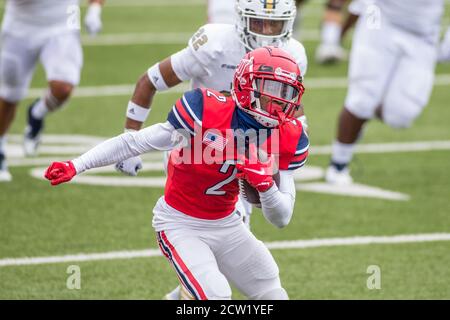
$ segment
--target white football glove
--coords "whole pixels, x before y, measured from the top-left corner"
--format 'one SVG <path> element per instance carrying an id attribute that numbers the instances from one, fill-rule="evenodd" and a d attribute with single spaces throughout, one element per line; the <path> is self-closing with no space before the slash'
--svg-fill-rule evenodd
<path id="1" fill-rule="evenodd" d="M 85 16 L 84 22 L 86 29 L 87 30 L 89 34 L 94 35 L 98 33 L 102 28 L 102 24 L 101 17 L 102 6 L 98 3 L 93 3 L 89 5 L 89 7 Z"/>
<path id="2" fill-rule="evenodd" d="M 140 156 L 136 156 L 122 161 L 117 163 L 115 166 L 116 170 L 128 175 L 133 176 L 137 176 L 139 170 L 142 169 L 142 160 Z"/>

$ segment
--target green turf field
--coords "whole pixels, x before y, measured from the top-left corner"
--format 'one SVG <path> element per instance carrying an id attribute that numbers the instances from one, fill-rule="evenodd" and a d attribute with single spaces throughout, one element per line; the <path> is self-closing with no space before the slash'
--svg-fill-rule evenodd
<path id="1" fill-rule="evenodd" d="M 335 239 L 322 246 L 306 248 L 274 249 L 273 254 L 280 267 L 282 281 L 292 299 L 450 299 L 450 110 L 450 64 L 437 66 L 437 81 L 429 105 L 411 129 L 395 131 L 377 122 L 370 123 L 360 144 L 398 143 L 398 150 L 387 152 L 357 153 L 352 167 L 353 177 L 357 183 L 407 196 L 406 200 L 351 196 L 299 190 L 293 219 L 287 228 L 279 230 L 267 223 L 258 210 L 252 215 L 252 229 L 258 238 L 268 243 L 289 240 L 329 239 L 371 236 L 375 237 L 413 235 L 411 243 L 392 243 L 332 245 Z M 63 111 L 48 117 L 45 133 L 62 137 L 58 143 L 44 139 L 44 152 L 36 160 L 44 159 L 39 163 L 18 165 L 23 159 L 19 156 L 12 156 L 9 163 L 14 182 L 0 185 L 0 299 L 159 299 L 178 284 L 175 274 L 162 256 L 128 259 L 1 266 L 9 258 L 42 257 L 138 250 L 157 247 L 151 223 L 153 206 L 164 190 L 159 187 L 120 187 L 67 184 L 53 189 L 46 181 L 32 177 L 31 170 L 48 165 L 52 159 L 72 159 L 77 153 L 63 150 L 65 146 L 74 146 L 62 138 L 74 135 L 90 136 L 92 141 L 122 133 L 126 105 L 132 93 L 131 89 L 122 94 L 74 97 Z M 206 7 L 202 1 L 194 0 L 178 1 L 176 6 L 164 5 L 164 1 L 156 1 L 159 5 L 141 5 L 135 0 L 132 6 L 106 5 L 103 12 L 104 29 L 101 36 L 138 34 L 155 37 L 155 43 L 116 44 L 98 45 L 92 38 L 84 48 L 84 67 L 80 87 L 131 86 L 149 66 L 184 46 L 184 40 L 206 21 Z M 323 169 L 328 165 L 329 155 L 322 147 L 330 144 L 334 136 L 337 117 L 346 95 L 345 85 L 321 87 L 314 84 L 326 78 L 345 79 L 347 64 L 320 67 L 313 59 L 317 40 L 309 37 L 304 43 L 308 53 L 309 62 L 304 99 L 310 126 L 312 151 L 308 164 L 309 170 L 315 169 L 319 175 L 298 183 L 307 187 L 323 181 Z M 164 120 L 172 104 L 179 97 L 180 91 L 156 96 L 148 124 Z M 318 33 L 322 6 L 315 1 L 308 1 L 302 26 L 311 34 Z M 14 151 L 20 147 L 20 135 L 24 128 L 26 107 L 32 101 L 31 97 L 23 101 L 11 130 L 10 143 Z M 81 290 L 71 290 L 66 287 L 69 265 L 79 265 L 81 272 Z M 379 266 L 381 274 L 381 289 L 368 289 L 368 266 Z M 32 82 L 33 89 L 45 87 L 45 76 L 40 66 Z M 141 178 L 163 177 L 162 171 L 144 171 Z M 424 241 L 416 235 L 435 234 L 435 241 Z M 98 177 L 126 178 L 116 173 L 100 173 Z M 429 150 L 412 150 L 420 140 Z M 74 142 L 86 150 L 89 143 Z M 449 4 L 444 22 L 449 23 Z M 243 299 L 242 295 L 235 291 L 234 298 Z M 118 0 L 107 0 L 115 5 Z"/>

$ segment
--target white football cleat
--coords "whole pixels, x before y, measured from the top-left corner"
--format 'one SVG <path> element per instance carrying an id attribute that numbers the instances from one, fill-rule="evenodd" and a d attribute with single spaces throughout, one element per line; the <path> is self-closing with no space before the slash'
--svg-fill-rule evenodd
<path id="1" fill-rule="evenodd" d="M 345 51 L 340 45 L 320 44 L 316 50 L 316 56 L 315 56 L 317 63 L 321 64 L 332 63 L 333 63 L 345 60 L 347 55 Z"/>
<path id="2" fill-rule="evenodd" d="M 37 154 L 37 150 L 40 143 L 41 142 L 40 135 L 37 135 L 37 136 L 33 138 L 29 135 L 29 131 L 31 130 L 29 126 L 26 127 L 24 138 L 23 145 L 25 156 L 32 157 L 36 156 Z"/>
<path id="3" fill-rule="evenodd" d="M 1 152 L 0 154 L 0 182 L 8 182 L 12 181 L 12 177 L 9 171 L 8 170 L 6 161 L 5 157 Z"/>
<path id="4" fill-rule="evenodd" d="M 347 168 L 345 168 L 341 170 L 337 170 L 334 166 L 330 165 L 327 170 L 326 172 L 325 179 L 327 183 L 338 185 L 349 185 L 353 183 L 353 180 L 350 174 L 350 170 Z"/>

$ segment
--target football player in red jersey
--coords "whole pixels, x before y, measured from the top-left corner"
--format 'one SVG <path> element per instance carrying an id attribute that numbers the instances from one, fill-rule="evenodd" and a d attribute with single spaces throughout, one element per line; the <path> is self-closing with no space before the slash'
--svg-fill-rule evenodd
<path id="1" fill-rule="evenodd" d="M 132 156 L 155 150 L 172 150 L 168 166 L 168 177 L 164 194 L 154 208 L 153 224 L 161 250 L 171 263 L 181 283 L 185 296 L 197 299 L 231 299 L 230 282 L 250 299 L 288 299 L 288 295 L 281 285 L 278 267 L 268 249 L 245 226 L 236 214 L 235 205 L 239 191 L 237 178 L 244 179 L 259 192 L 262 210 L 266 219 L 277 227 L 285 227 L 292 217 L 295 198 L 293 171 L 304 164 L 308 153 L 309 141 L 301 123 L 293 116 L 300 103 L 304 90 L 300 71 L 294 59 L 282 49 L 271 47 L 263 47 L 250 52 L 241 61 L 235 73 L 231 97 L 227 97 L 216 91 L 202 88 L 187 92 L 174 104 L 166 122 L 153 125 L 137 132 L 125 133 L 102 143 L 76 159 L 66 162 L 54 162 L 47 170 L 45 176 L 54 185 L 69 181 L 77 174 L 91 168 L 112 164 Z M 257 140 L 244 145 L 245 152 L 239 152 L 239 143 L 233 143 L 248 131 L 256 132 Z M 279 169 L 280 181 L 278 187 L 273 181 L 274 162 Z M 255 156 L 257 149 L 265 149 L 267 157 L 263 160 Z M 180 146 L 179 137 L 185 142 Z"/>

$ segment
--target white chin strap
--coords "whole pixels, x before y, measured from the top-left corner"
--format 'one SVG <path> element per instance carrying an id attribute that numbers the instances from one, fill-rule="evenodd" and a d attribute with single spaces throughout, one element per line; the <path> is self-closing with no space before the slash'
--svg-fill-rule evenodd
<path id="1" fill-rule="evenodd" d="M 254 35 L 250 35 L 249 34 L 248 39 L 249 44 L 252 49 L 252 50 L 260 47 L 269 46 L 281 46 L 282 41 L 281 38 L 275 39 L 271 39 Z"/>

